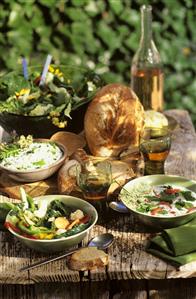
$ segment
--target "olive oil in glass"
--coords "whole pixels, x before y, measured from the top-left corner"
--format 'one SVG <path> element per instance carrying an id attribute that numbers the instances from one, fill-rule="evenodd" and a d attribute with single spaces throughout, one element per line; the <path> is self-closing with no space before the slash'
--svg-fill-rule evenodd
<path id="1" fill-rule="evenodd" d="M 156 111 L 163 111 L 163 69 L 159 53 L 156 47 L 152 38 L 152 7 L 149 5 L 143 5 L 141 8 L 141 37 L 139 47 L 133 58 L 131 69 L 131 86 L 134 91 L 137 95 L 143 105 L 144 109 L 148 110 L 152 109 Z"/>

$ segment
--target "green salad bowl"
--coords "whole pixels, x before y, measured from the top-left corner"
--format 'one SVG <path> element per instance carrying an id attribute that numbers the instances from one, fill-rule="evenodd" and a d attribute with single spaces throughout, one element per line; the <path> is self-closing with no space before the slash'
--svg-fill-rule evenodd
<path id="1" fill-rule="evenodd" d="M 81 67 L 72 65 L 50 65 L 54 68 L 60 70 L 64 77 L 63 87 L 67 86 L 66 89 L 70 94 L 65 96 L 65 89 L 62 93 L 60 98 L 60 91 L 57 92 L 54 85 L 38 99 L 34 100 L 29 100 L 18 111 L 18 99 L 15 100 L 15 104 L 10 105 L 8 102 L 5 107 L 5 103 L 10 96 L 12 96 L 25 88 L 25 82 L 23 74 L 22 69 L 10 72 L 0 77 L 0 124 L 6 132 L 11 133 L 15 132 L 19 135 L 33 135 L 34 138 L 49 138 L 58 131 L 70 131 L 78 134 L 83 130 L 84 116 L 89 103 L 97 91 L 103 84 L 102 79 L 92 71 L 85 67 Z M 32 111 L 41 103 L 45 106 L 52 103 L 53 107 L 52 110 L 61 108 L 66 102 L 68 98 L 71 106 L 67 105 L 67 108 L 59 113 L 64 117 L 68 124 L 63 128 L 54 125 L 50 117 L 49 113 L 45 112 L 43 114 L 39 112 L 39 115 L 31 115 Z M 29 67 L 28 72 L 30 77 L 36 73 L 38 77 L 42 72 L 44 66 L 37 66 Z M 90 91 L 88 86 L 89 82 L 93 85 L 95 90 Z M 47 100 L 49 95 L 51 96 L 50 100 Z M 69 117 L 64 111 L 68 111 Z M 19 80 L 17 84 L 13 81 Z M 32 80 L 34 83 L 36 80 Z M 36 86 L 39 85 L 37 82 Z M 64 94 L 64 99 L 62 96 Z"/>
<path id="2" fill-rule="evenodd" d="M 49 253 L 61 251 L 65 250 L 78 244 L 82 241 L 87 234 L 93 227 L 97 221 L 98 217 L 97 211 L 91 204 L 86 201 L 79 198 L 67 195 L 45 195 L 47 196 L 42 196 L 34 198 L 34 202 L 38 202 L 43 200 L 47 200 L 48 204 L 54 200 L 58 200 L 61 201 L 68 206 L 72 208 L 82 210 L 85 214 L 89 215 L 91 219 L 91 223 L 85 230 L 78 233 L 77 234 L 60 239 L 53 239 L 47 240 L 41 239 L 32 239 L 22 236 L 16 232 L 9 226 L 8 229 L 11 234 L 21 242 L 28 247 L 36 251 Z M 13 224 L 11 214 L 12 210 L 7 214 L 5 222 Z"/>
<path id="3" fill-rule="evenodd" d="M 196 217 L 196 209 L 194 209 L 188 213 L 175 216 L 170 215 L 151 215 L 143 213 L 137 210 L 138 202 L 144 193 L 142 190 L 146 186 L 151 186 L 153 187 L 163 185 L 167 185 L 174 186 L 180 189 L 186 188 L 186 189 L 196 193 L 196 182 L 192 180 L 189 180 L 183 177 L 171 175 L 150 175 L 148 176 L 140 177 L 133 180 L 124 185 L 119 195 L 120 199 L 123 203 L 138 219 L 142 224 L 153 227 L 161 230 L 167 228 L 176 227 L 184 224 Z"/>

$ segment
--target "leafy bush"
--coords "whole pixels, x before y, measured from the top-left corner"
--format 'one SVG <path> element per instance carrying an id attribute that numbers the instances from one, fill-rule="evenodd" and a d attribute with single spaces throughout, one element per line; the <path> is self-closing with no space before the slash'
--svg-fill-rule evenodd
<path id="1" fill-rule="evenodd" d="M 163 61 L 165 73 L 165 108 L 183 108 L 189 110 L 196 126 L 196 108 L 194 104 L 196 92 L 195 70 L 196 58 L 196 36 L 194 32 L 195 28 L 194 1 L 190 0 L 139 0 L 135 1 L 127 0 L 30 0 L 2 0 L 0 6 L 0 48 L 1 52 L 0 63 L 2 70 L 14 69 L 21 61 L 21 55 L 27 56 L 30 64 L 43 64 L 47 53 L 51 53 L 55 63 L 70 63 L 86 65 L 100 73 L 105 73 L 105 79 L 109 82 L 123 82 L 129 85 L 130 79 L 130 67 L 133 55 L 138 47 L 140 35 L 140 4 L 151 4 L 153 8 L 153 25 L 154 39 Z"/>

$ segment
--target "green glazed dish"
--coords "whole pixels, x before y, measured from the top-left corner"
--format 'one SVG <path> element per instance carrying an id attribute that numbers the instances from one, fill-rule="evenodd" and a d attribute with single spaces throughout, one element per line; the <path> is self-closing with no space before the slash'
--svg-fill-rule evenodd
<path id="1" fill-rule="evenodd" d="M 74 235 L 68 236 L 64 238 L 54 239 L 31 239 L 27 237 L 21 235 L 15 231 L 9 226 L 8 229 L 12 235 L 16 237 L 17 239 L 28 247 L 37 251 L 50 253 L 52 252 L 56 252 L 65 250 L 80 243 L 84 238 L 88 232 L 95 224 L 97 222 L 98 216 L 96 209 L 92 205 L 85 201 L 79 198 L 71 196 L 65 195 L 45 195 L 47 196 L 42 196 L 34 198 L 34 201 L 37 203 L 43 200 L 47 200 L 47 206 L 54 200 L 58 200 L 62 202 L 71 208 L 75 209 L 80 209 L 86 214 L 90 216 L 91 222 L 89 226 L 84 230 Z M 14 224 L 12 221 L 12 215 L 11 217 L 12 209 L 7 215 L 5 222 L 8 223 Z"/>
<path id="2" fill-rule="evenodd" d="M 149 196 L 147 190 L 152 187 L 159 188 L 158 186 L 168 185 L 177 188 L 186 190 L 191 191 L 195 198 L 196 194 L 196 182 L 192 180 L 189 180 L 183 177 L 170 175 L 150 175 L 148 176 L 140 177 L 129 182 L 123 187 L 120 193 L 119 198 L 130 211 L 134 213 L 141 223 L 145 224 L 145 225 L 160 229 L 175 227 L 182 225 L 188 222 L 193 219 L 196 215 L 196 210 L 195 206 L 189 213 L 178 215 L 151 215 L 147 213 L 141 211 L 138 207 L 140 202 L 147 196 Z M 160 205 L 157 201 L 157 206 Z"/>

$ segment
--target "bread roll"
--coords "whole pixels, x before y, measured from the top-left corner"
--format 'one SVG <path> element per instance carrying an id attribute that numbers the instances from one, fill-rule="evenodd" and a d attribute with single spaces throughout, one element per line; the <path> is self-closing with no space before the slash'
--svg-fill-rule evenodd
<path id="1" fill-rule="evenodd" d="M 68 261 L 68 267 L 73 270 L 82 271 L 91 270 L 102 267 L 106 266 L 108 263 L 108 256 L 104 251 L 100 250 L 99 250 L 95 247 L 89 247 L 85 248 L 82 248 L 72 254 Z"/>
<path id="2" fill-rule="evenodd" d="M 155 128 L 160 129 L 168 126 L 168 121 L 167 117 L 163 114 L 159 112 L 152 110 L 147 110 L 146 112 L 145 110 L 145 114 L 144 123 L 146 128 Z"/>
<path id="3" fill-rule="evenodd" d="M 58 190 L 60 194 L 69 194 L 74 190 L 76 189 L 76 167 L 80 167 L 80 163 L 78 161 L 74 160 L 70 160 L 66 162 L 65 163 L 60 169 L 58 173 L 57 182 L 58 186 Z"/>
<path id="4" fill-rule="evenodd" d="M 82 135 L 78 135 L 74 133 L 70 132 L 60 131 L 56 133 L 50 138 L 52 141 L 56 141 L 62 144 L 67 148 L 68 152 L 68 156 L 70 157 L 78 148 L 82 148 L 85 147 L 86 143 L 85 139 Z"/>
<path id="5" fill-rule="evenodd" d="M 89 105 L 85 115 L 84 126 L 87 143 L 92 154 L 96 156 L 117 156 L 131 145 L 138 145 L 140 132 L 142 130 L 144 122 L 144 112 L 143 107 L 136 95 L 129 87 L 117 83 L 107 85 L 100 90 Z"/>

